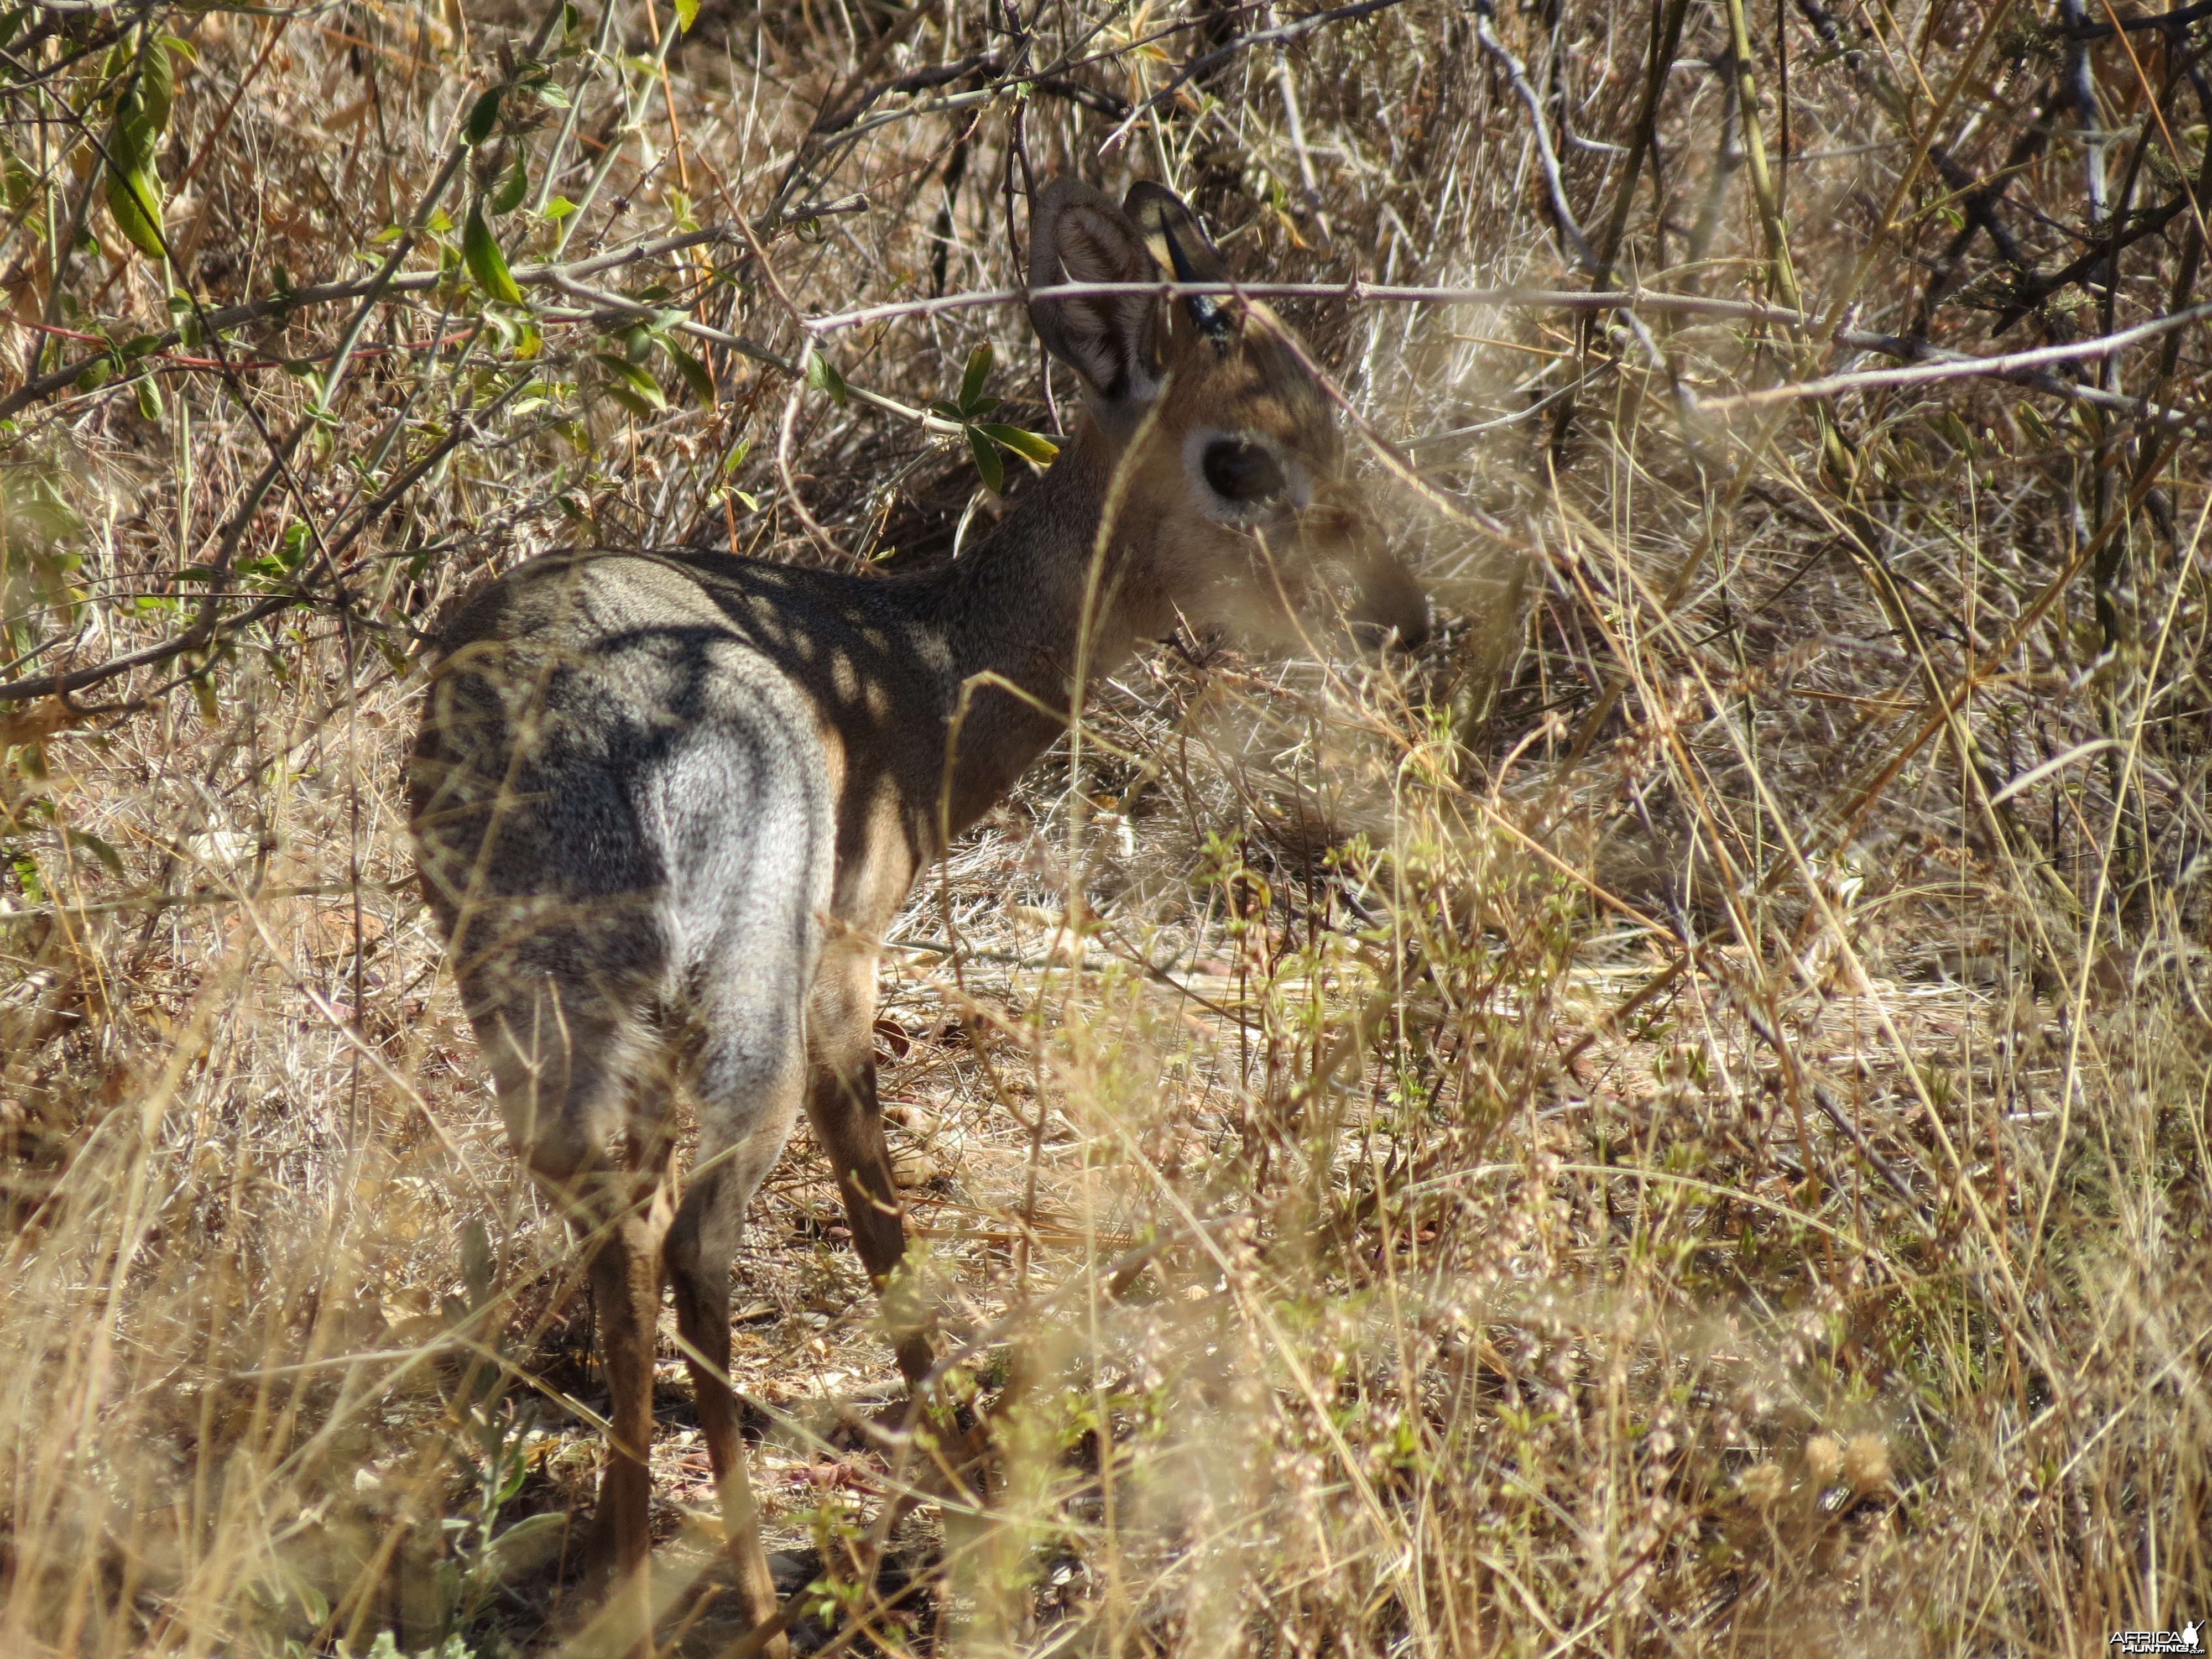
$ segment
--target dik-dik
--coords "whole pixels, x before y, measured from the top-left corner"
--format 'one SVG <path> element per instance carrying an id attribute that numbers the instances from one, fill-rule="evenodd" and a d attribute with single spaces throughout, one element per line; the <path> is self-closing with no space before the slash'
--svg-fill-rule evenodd
<path id="1" fill-rule="evenodd" d="M 1063 730 L 1079 671 L 1097 678 L 1182 624 L 1277 614 L 1350 572 L 1365 621 L 1410 645 L 1426 632 L 1423 594 L 1384 545 L 1348 479 L 1330 401 L 1267 311 L 1231 300 L 1125 294 L 1036 300 L 1030 316 L 1042 343 L 1080 381 L 1085 405 L 1071 441 L 987 540 L 939 568 L 899 576 L 797 568 L 704 551 L 556 553 L 522 565 L 476 596 L 441 637 L 410 786 L 418 864 L 514 1146 L 588 1249 L 611 1407 L 593 1545 L 614 1568 L 629 1641 L 646 1632 L 653 1364 L 663 1278 L 673 1295 L 745 1613 L 757 1625 L 775 1610 L 728 1377 L 730 1273 L 747 1204 L 804 1108 L 836 1173 L 859 1253 L 879 1292 L 893 1289 L 905 1243 L 878 1113 L 872 1032 L 879 945 L 920 872 L 1000 799 Z M 1033 202 L 1031 285 L 1223 281 L 1222 260 L 1171 191 L 1139 183 L 1120 210 L 1087 185 L 1058 179 Z M 885 1304 L 898 1362 L 911 1387 L 933 1364 L 927 1321 L 907 1295 Z M 678 1191 L 669 1103 L 679 1085 L 696 1098 L 697 1151 Z"/>

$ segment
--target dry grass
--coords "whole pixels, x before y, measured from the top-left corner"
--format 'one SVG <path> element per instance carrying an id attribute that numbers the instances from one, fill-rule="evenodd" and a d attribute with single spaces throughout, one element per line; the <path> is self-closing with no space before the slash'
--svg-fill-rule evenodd
<path id="1" fill-rule="evenodd" d="M 137 12 L 7 13 L 5 283 L 4 607 L 0 1138 L 11 1231 L 0 1283 L 0 1650 L 97 1655 L 556 1651 L 577 1624 L 557 1522 L 594 1479 L 589 1317 L 560 1235 L 513 1165 L 409 872 L 397 813 L 420 629 L 479 575 L 563 543 L 708 540 L 790 560 L 942 558 L 996 513 L 957 437 L 666 328 L 685 319 L 795 361 L 802 314 L 1010 284 L 1030 176 L 1161 177 L 1186 191 L 1252 276 L 1589 289 L 1547 190 L 1542 143 L 1601 261 L 1643 107 L 1654 21 L 1682 21 L 1614 264 L 1649 292 L 1802 305 L 1816 321 L 1519 305 L 1286 304 L 1366 417 L 1413 465 L 1370 469 L 1443 624 L 1419 659 L 1315 667 L 1182 639 L 1094 696 L 1085 725 L 915 897 L 884 988 L 896 1148 L 957 1337 L 1004 1428 L 997 1486 L 872 1537 L 891 1468 L 857 1421 L 896 1382 L 819 1161 L 796 1146 L 756 1206 L 738 1289 L 738 1374 L 763 1431 L 756 1466 L 792 1585 L 818 1585 L 804 1641 L 895 1654 L 2082 1653 L 2212 1612 L 2212 1261 L 2208 1099 L 2205 359 L 2193 324 L 2095 360 L 1751 407 L 1732 395 L 1925 355 L 2075 342 L 2185 310 L 2198 295 L 2205 24 L 2090 34 L 2106 9 L 1946 3 L 1753 11 L 1741 82 L 1729 7 L 1589 1 L 1503 14 L 1414 0 L 1240 49 L 1288 8 L 702 3 L 684 34 L 651 0 L 555 21 L 547 98 L 522 55 L 540 15 L 365 2 L 295 13 L 143 12 L 191 45 L 155 155 L 172 274 L 118 230 L 100 182 Z M 1016 420 L 1058 419 L 1017 307 L 939 311 L 824 337 L 845 380 L 919 407 L 987 340 Z M 671 1592 L 710 1555 L 713 1507 L 672 1347 L 658 1466 Z M 395 246 L 426 282 L 375 298 L 325 419 L 306 418 L 358 301 L 302 300 L 214 338 L 199 314 L 370 275 Z M 456 227 L 521 163 L 520 205 L 491 220 L 528 297 L 489 309 Z M 643 315 L 527 270 L 696 228 L 716 236 L 582 278 Z M 428 191 L 483 91 L 520 81 L 435 205 Z M 188 648 L 46 697 L 24 681 L 182 640 Z M 705 358 L 710 407 L 659 338 Z M 684 1649 L 727 1641 L 708 1604 Z"/>

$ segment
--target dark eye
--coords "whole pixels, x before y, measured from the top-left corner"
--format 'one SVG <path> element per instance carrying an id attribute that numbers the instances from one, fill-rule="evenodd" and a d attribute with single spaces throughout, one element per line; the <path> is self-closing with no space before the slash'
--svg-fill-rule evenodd
<path id="1" fill-rule="evenodd" d="M 1246 503 L 1263 503 L 1282 495 L 1286 483 L 1279 464 L 1267 450 L 1257 445 L 1233 440 L 1221 440 L 1208 445 L 1202 458 L 1202 473 L 1208 485 L 1224 500 Z"/>

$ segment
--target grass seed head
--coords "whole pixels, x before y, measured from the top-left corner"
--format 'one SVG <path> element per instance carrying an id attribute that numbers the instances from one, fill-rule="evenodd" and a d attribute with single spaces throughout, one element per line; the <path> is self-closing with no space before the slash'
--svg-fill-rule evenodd
<path id="1" fill-rule="evenodd" d="M 1808 1484 L 1817 1492 L 1832 1485 L 1844 1466 L 1844 1448 L 1841 1442 L 1831 1435 L 1820 1434 L 1808 1440 L 1803 1451 L 1804 1466 Z"/>
<path id="2" fill-rule="evenodd" d="M 1892 1481 L 1892 1467 L 1887 1439 L 1875 1433 L 1862 1433 L 1852 1437 L 1843 1447 L 1840 1460 L 1841 1474 L 1855 1496 L 1864 1497 L 1888 1490 Z"/>
<path id="3" fill-rule="evenodd" d="M 1784 1470 L 1773 1462 L 1762 1462 L 1743 1471 L 1737 1480 L 1738 1492 L 1744 1501 L 1760 1510 L 1769 1509 L 1780 1500 L 1787 1491 L 1788 1482 Z"/>

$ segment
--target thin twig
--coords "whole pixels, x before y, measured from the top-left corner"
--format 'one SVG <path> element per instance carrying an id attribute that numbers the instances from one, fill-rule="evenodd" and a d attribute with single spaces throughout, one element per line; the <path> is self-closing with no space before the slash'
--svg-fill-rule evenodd
<path id="1" fill-rule="evenodd" d="M 2128 218 L 2124 234 L 2116 227 L 2111 239 L 2099 243 L 2057 272 L 2021 282 L 1989 330 L 1992 337 L 2002 333 L 2059 289 L 2087 280 L 2120 252 L 2164 229 L 2168 222 L 2191 208 L 2187 192 L 2158 207 L 2142 210 Z"/>
<path id="2" fill-rule="evenodd" d="M 1974 365 L 1981 377 L 1995 378 L 2072 401 L 2082 402 L 2165 428 L 2187 431 L 2198 435 L 2212 435 L 2212 413 L 2190 410 L 2144 398 L 2113 392 L 2099 386 L 2069 380 L 2043 369 L 1990 369 L 1991 360 L 1935 347 L 1918 337 L 1884 335 L 1849 330 L 1837 337 L 1837 343 L 1850 349 L 1871 351 L 1911 362 L 1939 362 Z M 2168 337 L 2169 345 L 2179 338 L 2179 333 Z"/>
<path id="3" fill-rule="evenodd" d="M 1704 402 L 1698 406 L 1708 413 L 1722 413 L 1782 403 L 1826 398 L 1847 392 L 2008 374 L 2072 362 L 2104 359 L 2136 344 L 2212 318 L 2212 305 L 2203 305 L 2106 335 L 1988 358 L 1960 357 L 1891 369 L 1869 370 L 1783 385 Z"/>
<path id="4" fill-rule="evenodd" d="M 1093 298 L 1144 293 L 1170 299 L 1198 295 L 1251 299 L 1334 299 L 1351 303 L 1490 305 L 1589 311 L 1645 311 L 1802 325 L 1810 318 L 1767 304 L 1630 289 L 1589 292 L 1516 286 L 1437 287 L 1368 283 L 1356 279 L 1348 283 L 1217 282 L 1137 283 L 1066 283 L 1026 290 L 1015 289 L 970 291 L 927 300 L 890 302 L 805 319 L 806 331 L 817 335 L 905 317 L 917 317 L 972 308 L 1028 303 L 1032 299 Z"/>
<path id="5" fill-rule="evenodd" d="M 1528 80 L 1523 65 L 1498 37 L 1492 26 L 1494 14 L 1492 0 L 1475 0 L 1473 9 L 1477 36 L 1484 49 L 1500 62 L 1529 114 L 1534 136 L 1558 234 L 1580 268 L 1595 276 L 1601 274 L 1601 263 L 1594 254 L 1570 204 L 1541 100 Z"/>
<path id="6" fill-rule="evenodd" d="M 1593 280 L 1601 286 L 1609 281 L 1618 257 L 1644 161 L 1656 144 L 1656 117 L 1680 43 L 1689 0 L 1668 0 L 1668 8 L 1651 40 L 1645 88 L 1632 141 L 1616 191 L 1613 208 L 1602 240 Z"/>

